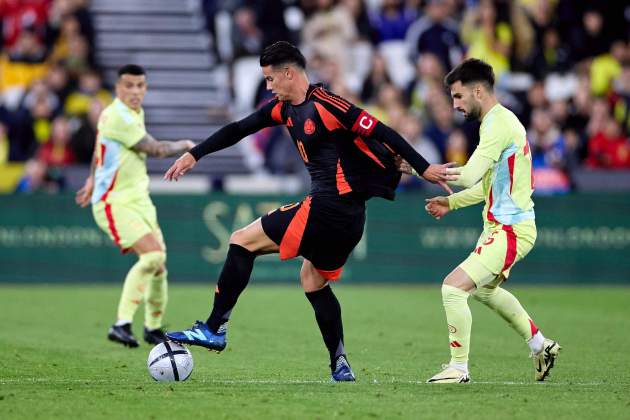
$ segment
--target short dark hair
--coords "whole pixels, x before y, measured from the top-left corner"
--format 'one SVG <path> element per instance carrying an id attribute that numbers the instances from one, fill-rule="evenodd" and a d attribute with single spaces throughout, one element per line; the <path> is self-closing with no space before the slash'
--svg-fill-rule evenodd
<path id="1" fill-rule="evenodd" d="M 279 41 L 266 47 L 263 51 L 260 57 L 260 66 L 263 67 L 270 65 L 275 67 L 280 65 L 289 63 L 294 64 L 304 70 L 306 66 L 306 61 L 303 55 L 297 47 L 286 41 Z"/>
<path id="2" fill-rule="evenodd" d="M 134 64 L 129 64 L 122 66 L 118 71 L 118 77 L 121 77 L 123 75 L 128 74 L 136 76 L 145 75 L 146 75 L 144 68 L 138 65 Z"/>
<path id="3" fill-rule="evenodd" d="M 474 82 L 484 83 L 490 90 L 493 90 L 495 79 L 494 73 L 492 67 L 482 60 L 474 58 L 470 58 L 461 63 L 452 70 L 445 76 L 444 81 L 445 84 L 448 88 L 458 81 L 465 85 Z"/>

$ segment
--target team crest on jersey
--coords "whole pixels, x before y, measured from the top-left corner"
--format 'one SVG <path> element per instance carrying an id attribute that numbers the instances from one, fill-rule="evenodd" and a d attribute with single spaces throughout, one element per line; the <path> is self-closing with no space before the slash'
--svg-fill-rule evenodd
<path id="1" fill-rule="evenodd" d="M 314 133 L 316 128 L 315 124 L 312 119 L 308 118 L 304 123 L 304 133 L 308 135 L 310 135 Z"/>

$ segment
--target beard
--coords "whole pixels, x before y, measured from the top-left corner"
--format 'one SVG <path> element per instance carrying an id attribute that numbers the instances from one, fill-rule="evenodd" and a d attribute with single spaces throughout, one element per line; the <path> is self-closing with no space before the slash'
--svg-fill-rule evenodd
<path id="1" fill-rule="evenodd" d="M 479 120 L 479 119 L 481 115 L 481 108 L 479 105 L 475 105 L 471 108 L 470 112 L 466 113 L 465 120 L 469 122 Z"/>

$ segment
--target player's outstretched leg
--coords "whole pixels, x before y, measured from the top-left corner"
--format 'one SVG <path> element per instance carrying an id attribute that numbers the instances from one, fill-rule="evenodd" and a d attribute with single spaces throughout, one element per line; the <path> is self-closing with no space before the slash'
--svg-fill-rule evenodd
<path id="1" fill-rule="evenodd" d="M 555 360 L 561 347 L 553 340 L 545 338 L 542 333 L 536 326 L 518 300 L 508 291 L 498 286 L 503 280 L 500 276 L 497 281 L 480 288 L 473 294 L 474 298 L 481 302 L 499 314 L 527 343 L 531 351 L 531 356 L 534 362 L 535 376 L 535 380 L 542 381 L 549 375 L 549 371 L 553 368 Z"/>
<path id="2" fill-rule="evenodd" d="M 219 352 L 223 350 L 227 344 L 226 338 L 227 324 L 232 310 L 236 303 L 239 296 L 248 284 L 256 254 L 237 244 L 231 244 L 215 291 L 214 305 L 211 313 L 206 323 L 197 320 L 192 328 L 186 330 L 167 332 L 166 336 L 173 341 L 184 344 L 201 346 Z"/>

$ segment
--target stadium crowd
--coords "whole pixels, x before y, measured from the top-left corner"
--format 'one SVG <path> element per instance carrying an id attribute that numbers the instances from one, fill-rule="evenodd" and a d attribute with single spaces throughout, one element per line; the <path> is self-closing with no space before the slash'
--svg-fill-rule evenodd
<path id="1" fill-rule="evenodd" d="M 516 113 L 527 129 L 533 153 L 537 193 L 562 193 L 573 189 L 572 173 L 583 168 L 630 170 L 630 12 L 624 1 L 520 0 L 318 0 L 284 1 L 202 0 L 208 28 L 214 39 L 212 54 L 233 68 L 259 55 L 263 47 L 282 38 L 298 44 L 307 55 L 311 80 L 323 82 L 334 92 L 358 104 L 401 133 L 430 162 L 454 161 L 463 164 L 477 143 L 477 125 L 463 121 L 453 109 L 442 80 L 447 71 L 467 56 L 483 58 L 496 70 L 498 99 Z M 18 191 L 63 189 L 63 177 L 57 177 L 59 167 L 90 162 L 98 114 L 112 99 L 111 90 L 104 87 L 94 56 L 94 30 L 86 0 L 0 0 L 0 14 L 3 35 L 0 67 L 0 168 L 8 162 L 20 162 Z M 269 129 L 254 140 L 269 172 L 279 174 L 296 171 L 301 166 L 284 129 Z M 269 97 L 261 80 L 251 108 Z M 218 22 L 217 16 L 228 16 L 231 22 L 227 37 Z M 404 179 L 403 188 L 418 188 L 417 180 Z"/>

